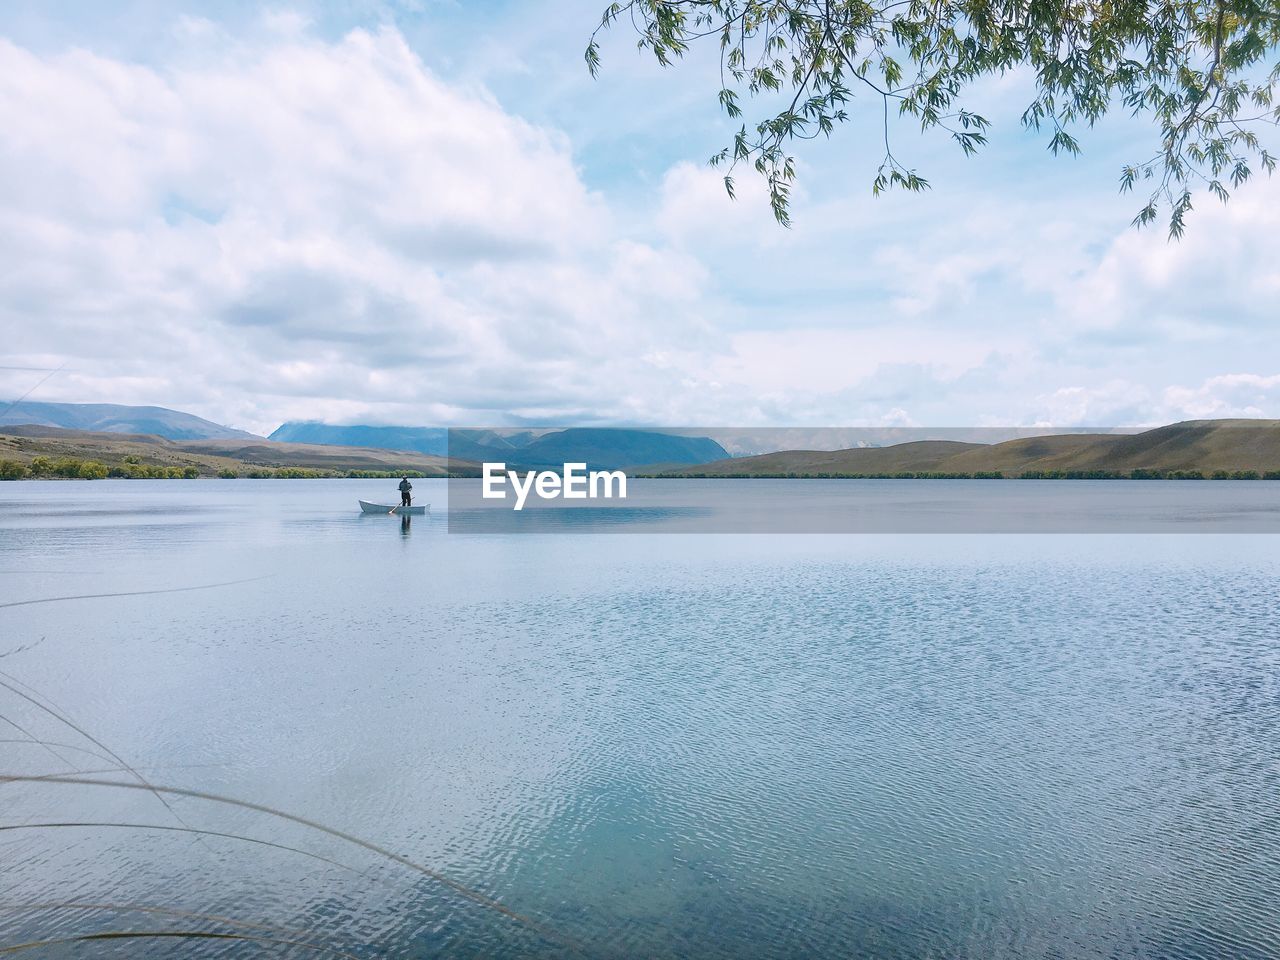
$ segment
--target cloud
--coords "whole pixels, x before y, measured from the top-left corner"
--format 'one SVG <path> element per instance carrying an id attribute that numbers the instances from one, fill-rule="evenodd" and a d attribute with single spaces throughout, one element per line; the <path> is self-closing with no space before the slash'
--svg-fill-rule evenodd
<path id="1" fill-rule="evenodd" d="M 970 167 L 942 168 L 954 181 L 925 196 L 871 198 L 837 152 L 805 151 L 793 231 L 774 224 L 758 177 L 741 171 L 736 202 L 726 198 L 721 172 L 688 162 L 631 161 L 649 137 L 669 146 L 682 106 L 652 103 L 664 129 L 648 132 L 631 115 L 594 117 L 615 129 L 592 146 L 591 169 L 559 127 L 527 122 L 474 79 L 446 79 L 434 68 L 459 54 L 431 32 L 417 51 L 394 26 L 326 34 L 298 15 L 280 12 L 248 26 L 181 17 L 144 63 L 79 47 L 37 51 L 0 38 L 0 313 L 5 367 L 69 367 L 40 390 L 41 398 L 165 404 L 261 431 L 295 417 L 408 423 L 561 422 L 878 424 L 1115 423 L 1210 415 L 1280 415 L 1271 305 L 1280 293 L 1280 269 L 1270 255 L 1280 210 L 1275 184 L 1251 184 L 1226 207 L 1203 201 L 1181 244 L 1126 229 L 1110 207 L 1079 203 L 1029 179 L 981 185 Z M 586 77 L 546 76 L 549 56 L 534 57 L 503 84 L 539 103 L 591 101 Z M 0 396 L 28 389 L 30 374 L 0 369 Z M 1014 166 L 1016 151 L 992 159 Z"/>
<path id="2" fill-rule="evenodd" d="M 1098 261 L 1058 292 L 1062 312 L 1077 329 L 1119 332 L 1136 328 L 1184 343 L 1226 338 L 1248 329 L 1267 329 L 1274 317 L 1274 303 L 1280 295 L 1280 266 L 1268 241 L 1280 228 L 1280 182 L 1265 179 L 1253 184 L 1224 205 L 1204 191 L 1195 195 L 1195 212 L 1188 218 L 1188 230 L 1182 239 L 1171 243 L 1160 230 L 1127 230 L 1117 235 Z"/>
<path id="3" fill-rule="evenodd" d="M 273 17 L 267 40 L 234 42 L 198 23 L 184 23 L 185 40 L 214 46 L 158 68 L 140 67 L 75 49 L 46 59 L 0 40 L 0 120 L 11 133 L 0 144 L 0 254 L 8 265 L 0 299 L 12 353 L 25 356 L 71 354 L 103 372 L 61 380 L 61 390 L 85 392 L 114 380 L 113 399 L 190 405 L 265 428 L 278 416 L 324 416 L 339 410 L 393 415 L 483 403 L 518 413 L 530 397 L 581 409 L 622 381 L 667 328 L 698 326 L 703 272 L 695 262 L 620 236 L 603 201 L 584 187 L 565 138 L 509 115 L 482 90 L 456 88 L 436 79 L 395 30 L 356 31 L 331 44 L 309 38 L 297 19 Z M 400 372 L 390 379 L 370 374 L 387 368 Z"/>
<path id="4" fill-rule="evenodd" d="M 1041 425 L 1106 427 L 1152 425 L 1144 421 L 1144 413 L 1151 409 L 1151 391 L 1142 385 L 1118 379 L 1091 387 L 1074 386 L 1061 388 L 1038 397 L 1030 421 Z"/>
<path id="5" fill-rule="evenodd" d="M 668 169 L 660 184 L 660 203 L 655 217 L 657 226 L 664 236 L 683 248 L 711 242 L 721 247 L 726 241 L 773 247 L 794 243 L 794 235 L 779 229 L 770 209 L 764 181 L 750 168 L 733 171 L 734 196 L 730 197 L 725 186 L 726 168 L 680 161 Z M 800 191 L 795 199 L 802 203 L 805 195 Z"/>
<path id="6" fill-rule="evenodd" d="M 1246 373 L 1219 375 L 1205 380 L 1199 387 L 1189 388 L 1174 386 L 1165 389 L 1162 400 L 1172 415 L 1196 419 L 1219 418 L 1251 418 L 1273 416 L 1280 405 L 1280 373 L 1268 376 Z"/>
<path id="7" fill-rule="evenodd" d="M 1172 385 L 1154 390 L 1142 384 L 1124 380 L 1114 380 L 1096 387 L 1067 387 L 1037 398 L 1037 422 L 1059 426 L 1148 426 L 1193 419 L 1244 418 L 1274 417 L 1280 408 L 1280 373 L 1267 376 L 1250 373 L 1233 373 L 1206 378 L 1197 386 Z"/>

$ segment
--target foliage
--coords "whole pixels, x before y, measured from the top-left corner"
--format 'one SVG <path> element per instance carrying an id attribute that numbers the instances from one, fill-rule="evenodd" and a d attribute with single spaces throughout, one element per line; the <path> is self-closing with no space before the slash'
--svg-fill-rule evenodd
<path id="1" fill-rule="evenodd" d="M 1123 479 L 1127 476 L 1120 471 L 1108 470 L 1076 470 L 1072 471 L 1052 470 L 1047 471 L 1035 470 L 1021 473 L 1021 479 L 1079 479 L 1102 480 Z"/>
<path id="2" fill-rule="evenodd" d="M 109 476 L 117 478 L 138 479 L 174 479 L 193 478 L 199 475 L 193 467 L 183 468 L 175 466 L 149 465 L 132 462 L 126 457 L 123 463 L 110 468 Z"/>
<path id="3" fill-rule="evenodd" d="M 54 475 L 70 479 L 80 477 L 80 470 L 82 465 L 82 461 L 69 458 L 62 458 L 55 462 L 52 469 Z"/>
<path id="4" fill-rule="evenodd" d="M 412 470 L 349 470 L 344 474 L 347 479 L 398 479 L 404 477 L 411 479 L 426 479 L 427 475 L 420 471 Z"/>
<path id="5" fill-rule="evenodd" d="M 337 475 L 348 479 L 399 479 L 405 477 L 411 479 L 427 479 L 428 475 L 420 471 L 400 469 L 402 470 L 349 470 Z"/>
<path id="6" fill-rule="evenodd" d="M 844 472 L 776 472 L 717 474 L 698 472 L 671 474 L 635 474 L 637 478 L 733 479 L 786 479 L 849 480 L 926 479 L 930 480 L 983 479 L 1003 479 L 1004 475 L 998 471 L 960 472 L 936 472 L 898 472 L 894 473 Z"/>
<path id="7" fill-rule="evenodd" d="M 200 468 L 194 465 L 179 466 L 141 463 L 137 456 L 127 455 L 109 466 L 96 461 L 65 458 L 55 461 L 45 456 L 35 456 L 27 466 L 18 461 L 0 460 L 0 479 L 20 479 L 26 477 L 56 477 L 84 479 L 118 478 L 123 479 L 195 479 L 201 475 Z M 423 479 L 428 475 L 416 470 L 362 470 L 340 471 L 303 467 L 257 465 L 241 473 L 230 467 L 219 468 L 215 476 L 226 479 L 235 479 L 244 476 L 251 479 L 333 479 L 337 478 L 396 479 L 407 476 L 413 479 Z"/>
<path id="8" fill-rule="evenodd" d="M 1188 479 L 1201 480 L 1205 478 L 1203 472 L 1196 470 L 1166 470 L 1147 468 L 1138 468 L 1130 472 L 1130 479 Z"/>
<path id="9" fill-rule="evenodd" d="M 599 33 L 622 19 L 631 21 L 640 47 L 665 67 L 674 64 L 698 41 L 718 42 L 721 65 L 719 105 L 730 118 L 742 117 L 744 97 L 772 100 L 764 119 L 743 126 L 711 163 L 727 167 L 724 184 L 732 197 L 737 166 L 750 165 L 766 180 L 775 218 L 788 226 L 790 193 L 796 174 L 793 142 L 831 136 L 837 124 L 847 122 L 859 93 L 869 96 L 882 116 L 883 154 L 871 186 L 874 194 L 895 186 L 912 192 L 928 189 L 928 181 L 897 158 L 891 146 L 890 119 L 895 114 L 947 135 L 966 156 L 985 145 L 990 121 L 965 107 L 964 93 L 979 79 L 1028 68 L 1034 76 L 1035 94 L 1020 118 L 1024 127 L 1045 133 L 1051 153 L 1073 155 L 1081 151 L 1076 132 L 1118 109 L 1153 120 L 1160 132 L 1154 151 L 1121 169 L 1121 191 L 1150 190 L 1133 223 L 1145 226 L 1167 210 L 1170 237 L 1180 237 L 1198 184 L 1223 201 L 1259 167 L 1270 174 L 1277 162 L 1257 138 L 1256 127 L 1280 122 L 1280 107 L 1272 99 L 1280 74 L 1280 14 L 1273 0 L 1079 0 L 801 0 L 629 0 L 609 5 L 584 54 L 593 76 L 600 70 Z"/>
<path id="10" fill-rule="evenodd" d="M 1006 475 L 1000 471 L 980 471 L 972 473 L 956 472 L 839 473 L 772 472 L 766 473 L 716 474 L 700 472 L 669 474 L 636 474 L 636 478 L 746 479 L 1003 479 Z M 1198 470 L 1167 470 L 1148 468 L 1138 468 L 1127 472 L 1112 470 L 1033 470 L 1020 472 L 1017 478 L 1034 480 L 1070 479 L 1111 480 L 1129 479 L 1142 480 L 1206 480 L 1205 474 Z M 1280 471 L 1261 472 L 1254 470 L 1219 470 L 1212 473 L 1212 479 L 1239 480 L 1280 480 Z"/>

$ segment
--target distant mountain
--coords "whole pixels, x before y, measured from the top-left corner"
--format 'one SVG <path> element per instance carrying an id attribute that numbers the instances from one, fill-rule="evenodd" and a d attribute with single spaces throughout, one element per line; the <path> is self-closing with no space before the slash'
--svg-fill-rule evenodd
<path id="1" fill-rule="evenodd" d="M 161 407 L 106 404 L 87 404 L 22 401 L 5 410 L 8 404 L 0 401 L 0 426 L 25 424 L 95 432 L 156 435 L 171 440 L 258 438 L 253 434 L 220 425 L 190 414 Z"/>
<path id="2" fill-rule="evenodd" d="M 1009 478 L 1028 473 L 1130 473 L 1136 469 L 1166 472 L 1198 471 L 1208 476 L 1217 471 L 1254 471 L 1260 473 L 1280 471 L 1280 420 L 1239 420 L 1186 421 L 1134 434 L 1068 434 L 1016 439 L 994 444 L 967 443 L 951 441 L 915 441 L 882 447 L 824 451 L 793 450 L 732 459 L 666 471 L 667 475 L 732 476 L 774 476 L 790 474 L 887 475 L 902 473 L 1000 473 Z"/>
<path id="3" fill-rule="evenodd" d="M 987 445 L 945 440 L 923 440 L 900 443 L 881 447 L 860 447 L 841 450 L 787 450 L 711 462 L 670 472 L 695 473 L 720 476 L 774 475 L 792 473 L 861 473 L 887 474 L 938 470 L 938 464 L 966 451 L 990 449 Z"/>
<path id="4" fill-rule="evenodd" d="M 585 462 L 589 467 L 599 469 L 615 469 L 656 464 L 704 464 L 730 456 L 718 442 L 706 437 L 690 437 L 640 430 L 604 428 L 572 428 L 540 436 L 510 454 L 509 459 L 520 466 L 533 467 L 560 467 L 567 462 Z"/>
<path id="5" fill-rule="evenodd" d="M 224 472 L 246 477 L 258 472 L 268 476 L 294 468 L 343 474 L 349 471 L 385 473 L 409 472 L 430 477 L 445 477 L 451 470 L 454 475 L 478 475 L 479 465 L 411 452 L 353 447 L 274 442 L 251 435 L 227 438 L 211 438 L 174 441 L 158 436 L 72 430 L 53 427 L 26 425 L 0 428 L 0 460 L 14 459 L 29 465 L 35 457 L 97 461 L 109 467 L 131 469 L 131 465 L 192 468 L 201 476 L 216 476 Z M 394 496 L 394 485 L 386 488 Z"/>
<path id="6" fill-rule="evenodd" d="M 448 452 L 448 431 L 443 428 L 353 425 L 345 426 L 309 421 L 285 422 L 268 436 L 271 441 L 339 446 L 363 447 L 417 452 L 434 455 L 445 456 Z"/>
<path id="7" fill-rule="evenodd" d="M 425 427 L 340 426 L 313 422 L 287 422 L 270 435 L 270 440 L 277 441 L 412 451 L 457 459 L 503 461 L 514 467 L 560 467 L 566 462 L 583 462 L 598 470 L 656 464 L 671 466 L 705 463 L 730 456 L 718 442 L 705 437 L 686 437 L 645 430 L 605 428 L 577 428 L 541 433 L 534 431 L 453 430 Z"/>

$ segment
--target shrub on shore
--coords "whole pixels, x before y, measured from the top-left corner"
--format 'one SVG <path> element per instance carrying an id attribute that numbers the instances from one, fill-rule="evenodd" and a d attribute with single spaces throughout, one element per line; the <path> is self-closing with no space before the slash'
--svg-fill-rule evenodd
<path id="1" fill-rule="evenodd" d="M 1072 471 L 1052 470 L 1048 471 L 1026 471 L 1021 474 L 1021 479 L 1080 479 L 1101 480 L 1126 479 L 1125 474 L 1119 471 L 1109 470 L 1076 470 Z"/>
<path id="2" fill-rule="evenodd" d="M 406 477 L 413 479 L 424 479 L 428 476 L 420 471 L 408 470 L 349 470 L 338 476 L 344 476 L 348 479 L 395 479 Z"/>
<path id="3" fill-rule="evenodd" d="M 109 475 L 114 478 L 137 479 L 193 479 L 199 476 L 199 470 L 194 467 L 184 467 L 125 463 L 111 467 Z"/>
<path id="4" fill-rule="evenodd" d="M 25 479 L 30 473 L 29 468 L 24 464 L 18 461 L 8 460 L 0 460 L 0 480 L 18 480 Z"/>
<path id="5" fill-rule="evenodd" d="M 1150 479 L 1201 480 L 1205 479 L 1203 472 L 1198 470 L 1168 470 L 1144 468 L 1140 468 L 1130 471 L 1130 479 Z"/>

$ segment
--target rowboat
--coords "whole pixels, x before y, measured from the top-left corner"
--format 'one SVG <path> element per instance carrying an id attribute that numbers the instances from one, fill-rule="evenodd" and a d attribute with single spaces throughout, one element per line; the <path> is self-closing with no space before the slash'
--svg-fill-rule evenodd
<path id="1" fill-rule="evenodd" d="M 359 504 L 363 513 L 368 514 L 397 515 L 423 515 L 429 510 L 430 504 L 406 506 L 380 504 L 359 500 Z"/>

